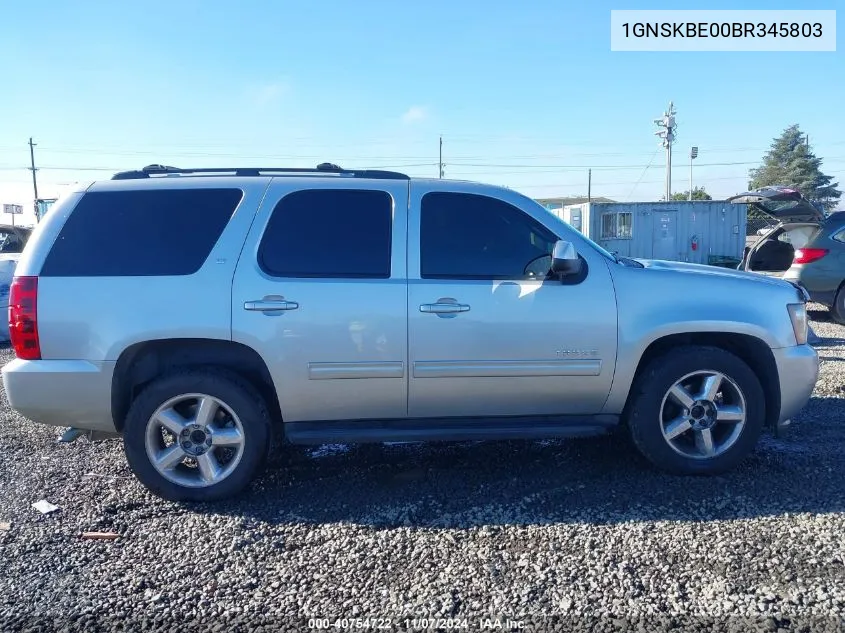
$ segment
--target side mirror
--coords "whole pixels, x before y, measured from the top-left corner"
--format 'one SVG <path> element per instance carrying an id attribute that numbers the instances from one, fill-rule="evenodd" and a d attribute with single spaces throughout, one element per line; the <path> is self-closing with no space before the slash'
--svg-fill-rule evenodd
<path id="1" fill-rule="evenodd" d="M 572 243 L 562 240 L 558 240 L 553 247 L 552 258 L 551 272 L 557 275 L 564 276 L 578 275 L 581 271 L 582 266 L 582 262 Z"/>

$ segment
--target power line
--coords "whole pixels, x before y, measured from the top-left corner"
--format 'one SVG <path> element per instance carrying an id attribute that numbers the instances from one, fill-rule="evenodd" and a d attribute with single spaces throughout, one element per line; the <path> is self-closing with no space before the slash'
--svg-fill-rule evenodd
<path id="1" fill-rule="evenodd" d="M 652 166 L 651 162 L 645 165 L 641 164 L 613 165 L 592 165 L 588 163 L 581 165 L 537 165 L 515 164 L 473 163 L 451 163 L 462 167 L 495 168 L 521 169 L 525 171 L 490 171 L 486 169 L 480 172 L 451 172 L 455 174 L 472 175 L 478 173 L 516 174 L 549 173 L 556 173 L 562 171 L 582 172 L 587 167 L 595 170 L 618 171 L 646 169 Z M 722 162 L 700 163 L 700 167 L 735 166 L 751 166 L 763 164 L 762 160 L 756 161 L 738 161 Z M 828 157 L 824 162 L 836 162 L 845 160 L 845 157 Z"/>
<path id="2" fill-rule="evenodd" d="M 278 140 L 286 145 L 294 145 L 301 148 L 360 148 L 364 146 L 375 146 L 416 145 L 422 147 L 427 145 L 429 141 L 422 138 L 412 140 L 395 138 L 383 139 L 368 139 L 356 142 L 316 141 L 306 138 L 286 137 Z M 223 143 L 209 144 L 188 142 L 169 145 L 157 144 L 151 152 L 158 153 L 163 149 L 181 151 L 209 152 L 215 150 L 230 150 L 235 147 L 245 147 L 234 143 Z M 56 151 L 89 152 L 117 151 L 126 152 L 126 144 L 122 144 L 113 146 L 100 143 L 93 145 L 83 143 L 75 144 L 73 148 L 53 146 L 45 146 L 41 149 Z M 557 147 L 606 147 L 601 144 L 591 143 L 584 144 L 564 142 L 554 142 Z M 14 146 L 2 146 L 0 149 L 15 150 Z M 511 143 L 516 139 L 504 138 L 502 142 Z M 450 142 L 461 143 L 449 135 Z M 617 148 L 619 143 L 605 146 Z M 550 139 L 537 139 L 546 142 Z M 629 144 L 633 147 L 641 144 Z"/>
<path id="3" fill-rule="evenodd" d="M 650 168 L 659 151 L 659 146 L 654 152 L 651 159 L 648 164 L 643 170 L 639 178 L 632 188 L 628 196 L 628 200 L 632 197 L 634 192 L 641 182 L 649 168 Z"/>
<path id="4" fill-rule="evenodd" d="M 266 153 L 240 153 L 232 151 L 217 152 L 208 150 L 216 148 L 230 149 L 237 146 L 232 144 L 222 145 L 158 145 L 153 149 L 143 149 L 128 150 L 122 145 L 111 147 L 99 144 L 94 146 L 82 145 L 67 147 L 40 145 L 42 151 L 65 153 L 124 155 L 128 156 L 169 154 L 232 157 L 261 158 L 303 158 L 307 157 L 321 159 L 325 157 L 325 152 L 318 155 Z M 650 156 L 650 152 L 632 152 L 608 151 L 607 152 L 551 153 L 547 152 L 519 155 L 508 152 L 507 156 L 514 158 L 536 159 L 572 156 L 596 157 L 603 156 Z M 734 153 L 750 151 L 766 151 L 771 147 L 744 147 L 716 146 L 703 149 L 710 153 Z M 326 147 L 330 148 L 349 147 L 361 148 L 362 143 L 322 143 L 315 145 L 299 143 L 295 137 L 284 141 L 302 148 L 311 147 Z M 599 143 L 552 143 L 560 148 L 589 146 L 594 147 L 603 147 Z M 391 155 L 383 157 L 370 156 L 375 159 L 418 159 L 431 157 L 426 155 L 408 156 Z M 836 146 L 845 145 L 845 141 L 830 141 L 826 146 Z M 0 150 L 14 150 L 19 149 L 11 146 L 0 146 Z M 472 159 L 477 156 L 463 156 L 455 154 L 455 158 Z M 400 140 L 390 140 L 381 144 L 398 144 Z M 371 146 L 379 142 L 368 140 L 365 145 Z M 422 140 L 410 144 L 424 145 L 426 141 Z M 486 152 L 482 158 L 495 156 Z M 538 139 L 548 144 L 549 138 Z M 611 145 L 614 149 L 619 147 L 619 143 Z M 408 146 L 408 141 L 401 141 L 403 145 Z M 511 142 L 512 138 L 502 137 Z"/>
<path id="5" fill-rule="evenodd" d="M 55 171 L 92 171 L 115 172 L 126 169 L 126 166 L 120 167 L 62 166 L 42 166 L 37 169 L 40 171 L 46 170 Z M 395 164 L 385 165 L 377 165 L 367 164 L 367 168 L 372 169 L 392 169 L 410 167 L 424 167 L 437 166 L 437 162 L 430 162 L 426 163 Z M 0 166 L 0 171 L 16 171 L 29 170 L 29 167 Z"/>
<path id="6" fill-rule="evenodd" d="M 502 184 L 516 190 L 577 188 L 583 186 L 583 181 L 579 181 L 575 182 L 559 182 L 540 184 L 517 185 L 491 182 L 491 184 Z M 731 176 L 713 177 L 705 179 L 704 184 L 715 181 L 724 181 L 737 180 L 746 183 L 748 178 L 744 175 Z M 635 184 L 635 181 L 628 180 L 624 181 L 604 182 L 599 184 L 603 187 L 621 186 Z M 23 184 L 30 181 L 23 177 L 22 179 L 4 179 L 0 184 L 5 183 Z M 64 181 L 48 181 L 48 185 L 53 186 L 63 186 L 73 184 L 72 182 Z M 845 175 L 845 169 L 840 170 L 833 170 L 826 173 L 834 176 Z M 656 184 L 663 183 L 665 180 L 653 180 L 649 181 L 640 181 L 639 184 Z"/>
<path id="7" fill-rule="evenodd" d="M 528 176 L 541 173 L 558 173 L 562 171 L 582 172 L 586 168 L 611 172 L 637 170 L 642 169 L 646 171 L 653 166 L 654 153 L 650 162 L 646 164 L 608 165 L 540 165 L 485 163 L 453 163 L 458 166 L 476 168 L 476 171 L 455 171 L 452 175 L 523 175 Z M 115 172 L 126 168 L 126 166 L 91 166 L 43 165 L 37 168 L 38 171 L 77 171 L 81 172 L 92 171 Z M 395 163 L 374 164 L 360 158 L 353 162 L 363 163 L 367 168 L 378 169 L 389 169 L 438 166 L 439 162 Z M 724 162 L 699 163 L 699 167 L 750 166 L 760 165 L 763 161 L 730 161 Z M 32 171 L 32 166 L 1 165 L 0 171 Z M 826 162 L 837 163 L 845 160 L 845 156 L 827 157 Z"/>
<path id="8" fill-rule="evenodd" d="M 166 155 L 208 157 L 227 157 L 249 159 L 324 159 L 327 153 L 313 154 L 244 153 L 240 152 L 216 152 L 163 146 L 155 150 L 112 150 L 108 148 L 62 148 L 47 146 L 40 146 L 42 151 L 59 154 L 90 154 L 114 156 L 161 156 Z M 545 152 L 529 154 L 515 154 L 511 152 L 498 155 L 489 153 L 468 155 L 454 154 L 453 159 L 464 161 L 481 160 L 502 157 L 524 160 L 541 160 L 555 158 L 588 157 L 601 157 L 650 156 L 650 152 L 625 152 L 611 151 L 613 152 L 565 153 L 551 153 Z M 431 159 L 432 155 L 371 155 L 363 158 L 377 160 L 410 160 Z M 768 148 L 703 148 L 711 154 L 737 153 L 755 151 L 763 151 Z M 337 156 L 334 160 L 355 160 L 361 157 Z M 12 150 L 17 148 L 0 147 L 3 150 Z M 845 143 L 829 143 L 829 145 L 841 145 Z"/>
<path id="9" fill-rule="evenodd" d="M 583 164 L 577 165 L 554 165 L 550 164 L 544 165 L 511 164 L 495 163 L 478 163 L 458 162 L 452 161 L 452 164 L 464 167 L 495 168 L 521 168 L 531 170 L 535 169 L 572 170 L 581 171 L 588 166 L 593 169 L 616 170 L 632 170 L 641 169 L 648 166 L 648 164 L 598 165 Z M 755 165 L 762 164 L 762 160 L 754 161 L 731 161 L 721 162 L 701 163 L 700 166 L 732 166 Z M 827 157 L 825 161 L 843 160 L 845 157 Z"/>
<path id="10" fill-rule="evenodd" d="M 576 182 L 574 183 L 559 183 L 537 184 L 522 185 L 513 188 L 524 188 L 528 189 L 543 188 L 565 188 L 578 187 L 581 183 Z M 627 181 L 605 182 L 599 184 L 603 187 L 620 186 L 635 184 L 665 184 L 665 179 L 660 180 L 640 181 L 636 183 L 633 181 Z M 741 175 L 737 176 L 733 176 L 715 177 L 707 179 L 706 182 L 736 180 L 747 181 L 747 176 Z"/>

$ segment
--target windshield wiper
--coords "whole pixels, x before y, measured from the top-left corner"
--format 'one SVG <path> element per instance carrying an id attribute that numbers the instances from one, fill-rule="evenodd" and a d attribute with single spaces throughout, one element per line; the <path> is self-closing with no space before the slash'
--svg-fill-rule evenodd
<path id="1" fill-rule="evenodd" d="M 621 265 L 625 266 L 638 268 L 642 268 L 645 266 L 639 262 L 632 258 L 626 257 L 620 257 L 622 258 L 616 257 L 617 263 L 623 264 Z"/>

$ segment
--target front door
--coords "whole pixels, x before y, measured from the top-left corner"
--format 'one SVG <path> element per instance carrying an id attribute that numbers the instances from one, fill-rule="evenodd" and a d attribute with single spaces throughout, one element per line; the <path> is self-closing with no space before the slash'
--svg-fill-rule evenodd
<path id="1" fill-rule="evenodd" d="M 665 211 L 654 210 L 652 214 L 653 220 L 653 247 L 652 258 L 658 260 L 677 260 L 680 250 L 677 243 L 677 211 L 673 210 Z"/>
<path id="2" fill-rule="evenodd" d="M 235 274 L 232 296 L 232 338 L 258 351 L 267 365 L 278 394 L 283 418 L 288 422 L 348 419 L 400 418 L 407 414 L 407 295 L 405 250 L 408 191 L 408 181 L 372 181 L 344 178 L 335 183 L 322 180 L 305 190 L 300 179 L 277 178 L 272 182 L 252 227 Z"/>
<path id="3" fill-rule="evenodd" d="M 568 283 L 546 278 L 553 244 L 562 234 L 578 245 L 580 238 L 570 226 L 542 219 L 546 214 L 516 194 L 503 193 L 505 200 L 481 195 L 469 186 L 454 185 L 456 192 L 427 191 L 424 184 L 412 183 L 409 222 L 409 352 L 411 367 L 409 386 L 409 416 L 418 417 L 514 416 L 599 413 L 608 395 L 614 371 L 617 339 L 617 308 L 607 260 L 594 249 L 582 249 L 589 270 L 583 279 Z"/>

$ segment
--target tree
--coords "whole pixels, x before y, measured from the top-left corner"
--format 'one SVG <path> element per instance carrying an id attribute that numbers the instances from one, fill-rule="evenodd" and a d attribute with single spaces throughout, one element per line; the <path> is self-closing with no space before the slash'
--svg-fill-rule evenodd
<path id="1" fill-rule="evenodd" d="M 774 139 L 770 149 L 763 158 L 762 166 L 750 170 L 749 175 L 752 189 L 768 186 L 781 185 L 798 189 L 806 198 L 818 204 L 827 211 L 835 208 L 842 193 L 838 188 L 839 182 L 833 182 L 833 177 L 823 174 L 821 170 L 822 159 L 817 157 L 811 150 L 804 135 L 799 128 L 798 124 L 787 127 L 781 135 Z"/>
<path id="2" fill-rule="evenodd" d="M 707 193 L 704 187 L 694 187 L 692 193 L 692 200 L 712 200 L 712 196 Z M 673 194 L 671 200 L 689 200 L 689 190 L 682 192 L 677 192 Z"/>

